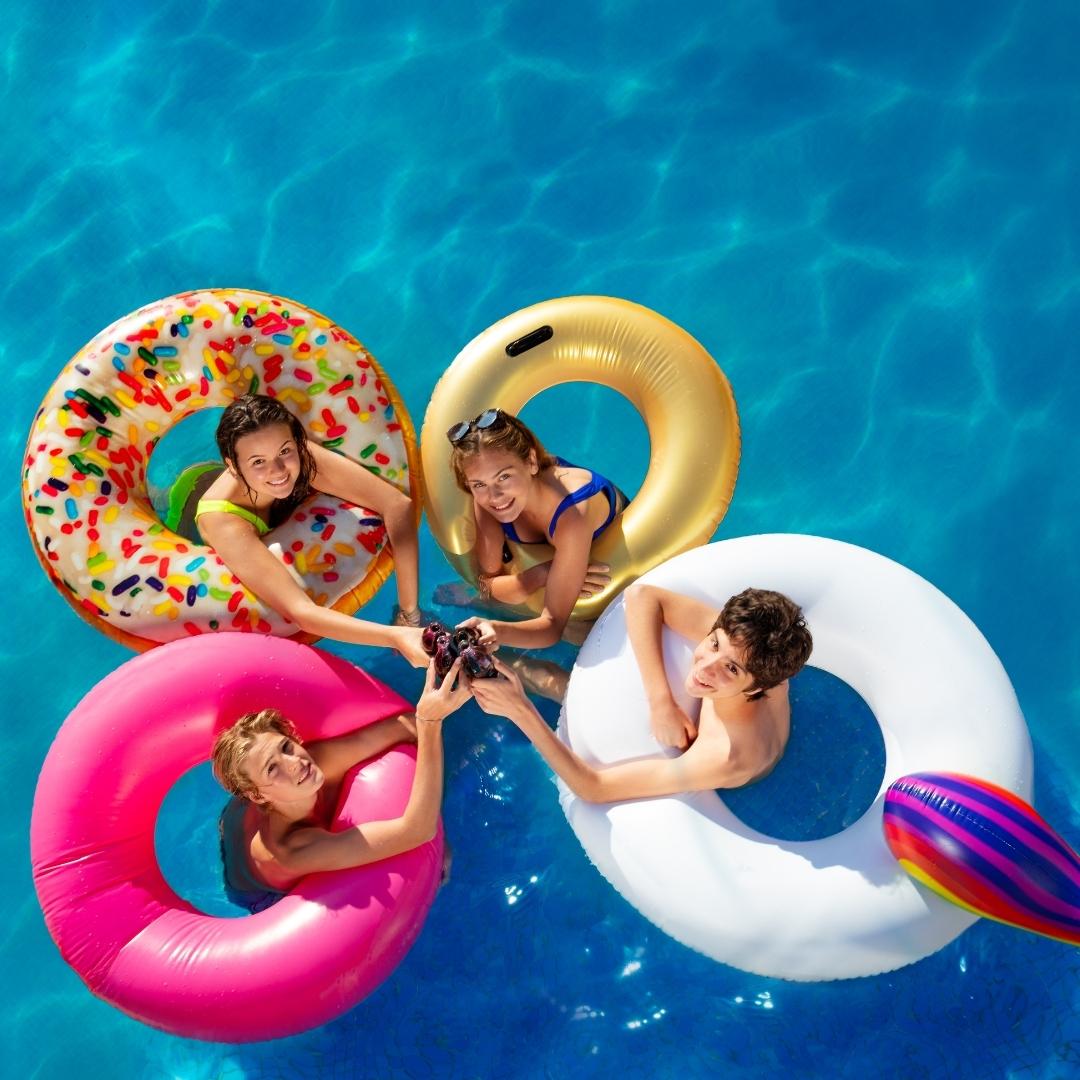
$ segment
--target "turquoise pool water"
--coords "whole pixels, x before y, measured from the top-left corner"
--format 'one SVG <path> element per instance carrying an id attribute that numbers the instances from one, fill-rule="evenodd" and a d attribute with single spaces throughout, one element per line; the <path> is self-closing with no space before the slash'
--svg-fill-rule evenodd
<path id="1" fill-rule="evenodd" d="M 45 930 L 29 878 L 27 833 L 34 782 L 54 732 L 77 699 L 128 655 L 74 617 L 43 578 L 24 535 L 15 479 L 32 414 L 60 365 L 104 324 L 151 299 L 202 285 L 245 285 L 299 298 L 353 330 L 390 371 L 418 425 L 437 375 L 468 339 L 513 309 L 557 295 L 604 292 L 644 303 L 689 329 L 725 367 L 739 402 L 745 442 L 739 484 L 718 538 L 773 530 L 818 533 L 866 545 L 911 567 L 949 594 L 982 629 L 1010 673 L 1036 743 L 1036 805 L 1075 845 L 1080 841 L 1077 576 L 1080 235 L 1077 198 L 1080 14 L 1072 3 L 672 3 L 339 4 L 305 10 L 265 3 L 41 5 L 9 3 L 0 85 L 6 132 L 0 176 L 9 421 L 2 435 L 11 581 L 2 674 L 8 723 L 9 807 L 2 829 L 7 1076 L 224 1077 L 553 1076 L 1066 1077 L 1080 1062 L 1080 978 L 1074 949 L 982 922 L 936 956 L 886 977 L 799 986 L 750 976 L 696 956 L 645 922 L 594 872 L 564 821 L 546 771 L 517 733 L 471 710 L 448 728 L 446 825 L 456 851 L 454 874 L 404 965 L 369 1001 L 323 1029 L 276 1043 L 237 1048 L 193 1043 L 141 1027 L 92 997 L 59 957 Z M 554 446 L 635 487 L 647 462 L 644 426 L 606 391 L 563 389 L 536 400 L 528 414 Z M 173 793 L 164 825 L 178 878 L 209 907 L 214 901 L 206 778 L 194 773 Z M 419 679 L 393 658 L 341 650 L 409 694 Z M 428 591 L 449 573 L 425 531 L 421 575 Z M 385 618 L 393 598 L 384 589 L 370 610 Z"/>

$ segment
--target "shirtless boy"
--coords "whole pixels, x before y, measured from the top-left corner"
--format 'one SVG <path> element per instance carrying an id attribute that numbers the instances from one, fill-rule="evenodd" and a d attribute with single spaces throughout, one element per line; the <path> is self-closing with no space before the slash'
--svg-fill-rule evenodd
<path id="1" fill-rule="evenodd" d="M 750 588 L 728 600 L 721 612 L 698 600 L 650 585 L 633 585 L 625 593 L 627 629 L 649 702 L 652 731 L 659 744 L 685 751 L 679 756 L 640 758 L 600 767 L 590 766 L 560 740 L 527 699 L 516 676 L 506 666 L 496 662 L 505 679 L 475 681 L 470 688 L 484 712 L 506 716 L 523 731 L 551 767 L 578 797 L 594 802 L 610 802 L 706 789 L 739 787 L 766 776 L 785 751 L 790 725 L 788 681 L 808 660 L 813 644 L 799 607 L 781 593 Z M 665 675 L 662 650 L 663 626 L 696 643 L 685 690 L 702 703 L 696 724 L 676 703 Z"/>
<path id="2" fill-rule="evenodd" d="M 471 696 L 459 675 L 461 662 L 458 658 L 440 687 L 435 686 L 435 666 L 429 663 L 425 687 L 415 711 L 379 721 L 354 732 L 304 745 L 289 720 L 272 708 L 244 715 L 217 737 L 212 754 L 214 776 L 235 798 L 227 805 L 220 824 L 227 893 L 233 901 L 255 912 L 273 903 L 305 874 L 364 865 L 404 852 L 430 840 L 437 830 L 443 787 L 443 757 L 441 721 Z M 379 754 L 401 741 L 417 743 L 417 758 L 411 791 L 404 812 L 397 818 L 367 822 L 339 832 L 329 828 L 344 776 L 353 765 Z"/>

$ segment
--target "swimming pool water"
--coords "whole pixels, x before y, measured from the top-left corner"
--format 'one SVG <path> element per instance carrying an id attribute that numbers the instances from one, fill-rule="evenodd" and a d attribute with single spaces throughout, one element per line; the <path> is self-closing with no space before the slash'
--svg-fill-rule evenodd
<path id="1" fill-rule="evenodd" d="M 835 835 L 856 822 L 875 801 L 885 773 L 885 747 L 882 733 L 868 705 L 849 685 L 822 669 L 808 666 L 790 681 L 791 723 L 789 740 L 783 756 L 767 777 L 744 788 L 718 792 L 729 809 L 745 824 L 767 836 L 783 840 L 808 841 Z"/>
<path id="2" fill-rule="evenodd" d="M 718 537 L 783 530 L 824 534 L 873 548 L 926 576 L 973 617 L 1008 669 L 1035 739 L 1037 808 L 1075 845 L 1080 841 L 1077 586 L 1078 205 L 1080 11 L 1070 2 L 839 2 L 538 3 L 288 6 L 269 3 L 40 5 L 9 3 L 0 84 L 6 133 L 0 177 L 8 423 L 2 435 L 10 588 L 2 666 L 10 808 L 3 824 L 4 1075 L 155 1077 L 593 1076 L 1070 1077 L 1080 1062 L 1080 978 L 1075 950 L 983 921 L 937 955 L 896 973 L 852 982 L 800 986 L 747 975 L 699 957 L 645 922 L 591 867 L 562 817 L 548 772 L 515 730 L 469 709 L 448 726 L 446 828 L 456 853 L 453 876 L 403 966 L 367 1002 L 323 1029 L 275 1043 L 240 1048 L 193 1043 L 144 1028 L 93 998 L 59 957 L 44 928 L 29 876 L 27 834 L 34 782 L 54 731 L 77 699 L 128 655 L 77 619 L 46 582 L 25 540 L 15 481 L 32 415 L 61 364 L 106 323 L 156 297 L 203 285 L 246 285 L 303 300 L 355 332 L 391 373 L 419 427 L 430 389 L 455 352 L 484 327 L 525 304 L 574 292 L 620 295 L 656 309 L 697 336 L 731 378 L 745 440 L 739 482 Z M 647 465 L 644 426 L 606 391 L 567 388 L 539 397 L 526 412 L 553 446 L 636 487 Z M 214 902 L 206 862 L 207 788 L 193 775 L 173 794 L 166 822 L 178 875 Z M 394 658 L 340 648 L 410 695 L 421 680 Z M 425 530 L 421 580 L 428 591 L 450 574 Z M 387 618 L 393 594 L 385 588 L 368 611 Z"/>

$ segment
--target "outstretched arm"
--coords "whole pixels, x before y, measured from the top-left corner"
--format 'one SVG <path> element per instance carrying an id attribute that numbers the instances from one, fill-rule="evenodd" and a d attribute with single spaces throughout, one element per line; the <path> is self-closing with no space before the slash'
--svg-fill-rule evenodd
<path id="1" fill-rule="evenodd" d="M 515 674 L 500 662 L 495 663 L 506 680 L 477 680 L 472 685 L 474 696 L 483 711 L 505 716 L 523 731 L 547 763 L 575 794 L 589 802 L 613 802 L 728 786 L 744 782 L 728 762 L 716 759 L 696 746 L 677 758 L 658 757 L 637 759 L 599 767 L 590 765 L 561 741 L 528 700 Z"/>
<path id="2" fill-rule="evenodd" d="M 442 720 L 471 696 L 464 679 L 457 679 L 461 665 L 458 659 L 437 690 L 434 685 L 434 663 L 429 665 L 424 692 L 416 707 L 417 761 L 411 792 L 404 812 L 397 819 L 368 822 L 337 833 L 314 827 L 294 829 L 273 847 L 272 853 L 280 865 L 290 873 L 300 874 L 348 868 L 375 862 L 412 849 L 432 839 L 437 831 L 443 784 Z"/>
<path id="3" fill-rule="evenodd" d="M 250 524 L 233 514 L 209 513 L 200 516 L 200 531 L 232 573 L 261 600 L 306 633 L 350 643 L 395 648 L 415 667 L 425 666 L 428 659 L 421 646 L 419 629 L 386 626 L 360 619 L 317 605 L 297 583 L 282 563 L 269 551 Z"/>
<path id="4" fill-rule="evenodd" d="M 418 607 L 418 541 L 414 507 L 411 499 L 392 484 L 379 478 L 359 463 L 309 442 L 309 448 L 315 461 L 316 471 L 311 483 L 317 489 L 373 510 L 383 519 L 393 553 L 399 605 L 403 611 L 411 612 Z"/>

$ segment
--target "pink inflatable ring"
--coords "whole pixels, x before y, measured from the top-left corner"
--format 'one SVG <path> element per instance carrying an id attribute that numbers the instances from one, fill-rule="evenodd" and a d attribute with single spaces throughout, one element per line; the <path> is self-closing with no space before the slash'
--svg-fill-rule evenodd
<path id="1" fill-rule="evenodd" d="M 32 872 L 46 923 L 63 956 L 95 994 L 140 1021 L 185 1036 L 233 1043 L 287 1036 L 323 1024 L 362 1000 L 391 973 L 416 939 L 437 888 L 443 848 L 442 834 L 413 851 L 363 867 L 307 876 L 273 907 L 248 917 L 218 918 L 203 914 L 176 894 L 161 875 L 154 848 L 155 821 L 166 794 L 184 771 L 207 760 L 215 734 L 245 712 L 273 704 L 291 718 L 305 739 L 327 738 L 412 709 L 408 702 L 370 676 L 339 658 L 301 644 L 261 635 L 218 635 L 181 640 L 141 655 L 118 668 L 81 701 L 59 731 L 41 770 L 31 821 Z M 415 747 L 403 744 L 358 767 L 347 779 L 333 828 L 400 816 L 407 802 L 415 768 Z"/>

